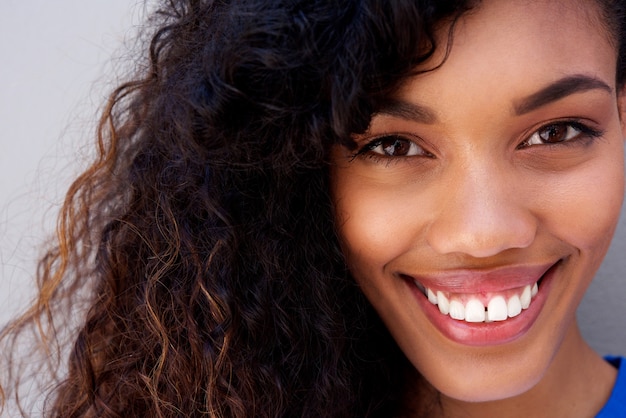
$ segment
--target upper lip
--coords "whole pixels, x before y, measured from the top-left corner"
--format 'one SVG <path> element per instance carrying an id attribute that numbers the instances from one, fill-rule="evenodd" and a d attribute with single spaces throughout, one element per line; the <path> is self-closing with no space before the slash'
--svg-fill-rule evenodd
<path id="1" fill-rule="evenodd" d="M 401 276 L 413 279 L 428 288 L 453 293 L 500 292 L 534 284 L 553 266 L 559 262 L 554 262 L 528 265 L 505 266 L 487 269 L 463 269 L 445 270 L 430 274 L 401 274 Z"/>

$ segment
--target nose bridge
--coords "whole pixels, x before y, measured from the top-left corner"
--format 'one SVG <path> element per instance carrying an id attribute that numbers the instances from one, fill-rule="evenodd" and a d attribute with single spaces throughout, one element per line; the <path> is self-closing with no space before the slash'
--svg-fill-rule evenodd
<path id="1" fill-rule="evenodd" d="M 536 221 L 519 185 L 523 188 L 523 179 L 518 179 L 511 175 L 510 167 L 502 167 L 506 162 L 502 159 L 479 158 L 475 155 L 463 163 L 449 169 L 446 175 L 447 187 L 442 191 L 440 210 L 430 226 L 428 233 L 429 243 L 434 250 L 440 253 L 463 253 L 476 257 L 489 257 L 507 249 L 527 247 L 533 241 L 536 231 Z"/>

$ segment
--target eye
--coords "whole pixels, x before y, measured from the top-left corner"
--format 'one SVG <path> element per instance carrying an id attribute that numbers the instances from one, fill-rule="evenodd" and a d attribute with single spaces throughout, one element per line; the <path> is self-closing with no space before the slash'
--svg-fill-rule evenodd
<path id="1" fill-rule="evenodd" d="M 389 135 L 378 138 L 365 146 L 361 152 L 371 152 L 382 156 L 393 157 L 406 157 L 423 155 L 426 156 L 432 155 L 414 142 L 404 137 L 397 135 Z"/>
<path id="2" fill-rule="evenodd" d="M 601 136 L 602 132 L 598 131 L 578 122 L 572 121 L 567 121 L 563 122 L 557 122 L 546 125 L 536 131 L 526 140 L 520 144 L 518 148 L 522 148 L 537 145 L 544 145 L 557 144 L 585 138 L 586 139 Z"/>

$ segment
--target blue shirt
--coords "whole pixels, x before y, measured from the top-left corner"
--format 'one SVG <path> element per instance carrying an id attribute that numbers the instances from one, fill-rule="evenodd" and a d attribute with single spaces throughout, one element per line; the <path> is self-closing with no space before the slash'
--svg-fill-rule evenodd
<path id="1" fill-rule="evenodd" d="M 626 417 L 626 365 L 624 368 L 620 367 L 623 359 L 620 357 L 606 357 L 606 360 L 612 365 L 618 369 L 618 375 L 609 399 L 605 405 L 595 418 L 609 418 Z"/>

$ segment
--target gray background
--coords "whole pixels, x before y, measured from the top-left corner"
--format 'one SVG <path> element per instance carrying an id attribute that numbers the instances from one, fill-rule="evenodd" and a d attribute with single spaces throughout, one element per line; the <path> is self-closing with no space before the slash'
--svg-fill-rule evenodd
<path id="1" fill-rule="evenodd" d="M 143 7 L 130 0 L 54 0 L 3 0 L 0 4 L 0 133 L 2 147 L 0 153 L 0 324 L 5 322 L 33 296 L 33 274 L 42 239 L 53 231 L 56 214 L 69 181 L 83 166 L 92 141 L 97 110 L 113 86 L 112 56 L 117 56 L 118 62 L 128 62 L 117 54 L 127 34 L 132 37 Z M 584 335 L 600 353 L 626 354 L 626 326 L 618 314 L 625 306 L 626 282 L 622 277 L 626 267 L 626 221 L 623 217 L 613 244 L 607 257 L 579 310 L 579 316 Z"/>
<path id="2" fill-rule="evenodd" d="M 0 325 L 8 319 L 33 296 L 33 275 L 42 240 L 53 232 L 59 207 L 70 181 L 85 165 L 93 141 L 97 108 L 103 104 L 107 93 L 112 87 L 114 56 L 120 51 L 126 35 L 132 35 L 143 6 L 132 0 L 0 0 Z"/>

